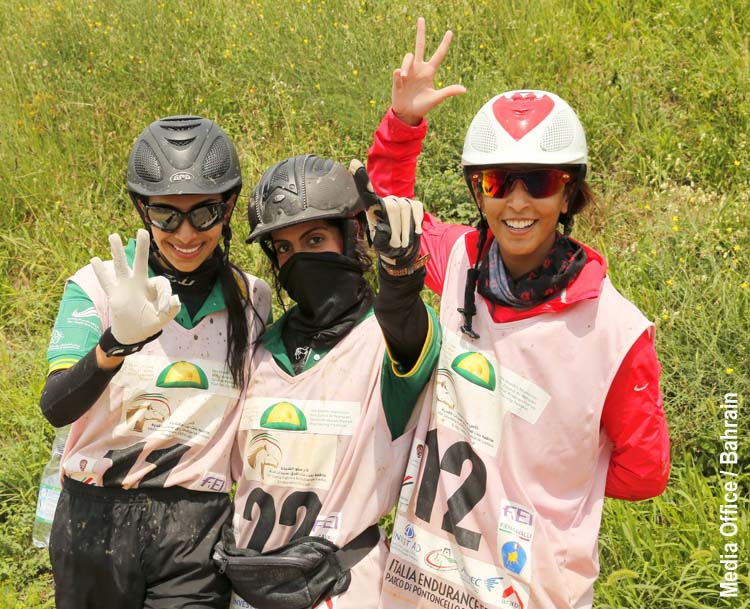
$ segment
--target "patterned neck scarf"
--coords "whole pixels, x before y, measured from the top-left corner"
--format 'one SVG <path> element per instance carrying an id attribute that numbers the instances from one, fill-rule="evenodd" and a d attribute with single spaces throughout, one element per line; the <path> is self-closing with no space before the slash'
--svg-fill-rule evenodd
<path id="1" fill-rule="evenodd" d="M 478 293 L 493 303 L 518 308 L 531 308 L 554 297 L 570 284 L 578 276 L 586 261 L 586 254 L 582 246 L 561 233 L 556 233 L 555 243 L 540 266 L 515 280 L 510 276 L 503 262 L 497 241 L 492 243 L 485 259 L 481 262 L 478 289 Z"/>

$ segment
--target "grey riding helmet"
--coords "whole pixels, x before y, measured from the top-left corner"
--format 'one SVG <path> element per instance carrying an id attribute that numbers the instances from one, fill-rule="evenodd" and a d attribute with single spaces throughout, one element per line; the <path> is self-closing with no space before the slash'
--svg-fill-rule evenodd
<path id="1" fill-rule="evenodd" d="M 352 175 L 343 165 L 335 161 L 308 154 L 293 157 L 280 162 L 266 170 L 251 194 L 248 210 L 248 218 L 251 232 L 246 243 L 259 241 L 270 258 L 275 262 L 275 255 L 267 242 L 272 232 L 282 228 L 313 220 L 324 219 L 356 220 L 364 210 L 364 202 L 360 197 Z M 353 241 L 358 229 L 344 222 L 344 237 L 348 256 L 352 254 Z"/>
<path id="2" fill-rule="evenodd" d="M 160 195 L 207 194 L 227 193 L 233 191 L 238 193 L 242 184 L 240 165 L 235 148 L 222 129 L 211 120 L 195 116 L 182 115 L 163 118 L 152 123 L 139 135 L 130 154 L 127 171 L 127 187 L 132 199 Z"/>
<path id="3" fill-rule="evenodd" d="M 138 137 L 130 154 L 127 170 L 127 188 L 132 201 L 150 234 L 152 229 L 144 216 L 144 211 L 138 203 L 139 199 L 155 196 L 193 194 L 222 194 L 225 201 L 235 194 L 239 194 L 242 187 L 241 169 L 235 147 L 221 128 L 209 119 L 187 115 L 178 115 L 160 119 L 150 124 Z M 225 265 L 229 262 L 229 249 L 232 235 L 228 219 L 222 225 L 223 247 L 222 260 Z M 162 263 L 176 274 L 180 274 L 167 259 L 162 257 Z M 158 253 L 158 248 L 153 245 L 153 251 Z"/>

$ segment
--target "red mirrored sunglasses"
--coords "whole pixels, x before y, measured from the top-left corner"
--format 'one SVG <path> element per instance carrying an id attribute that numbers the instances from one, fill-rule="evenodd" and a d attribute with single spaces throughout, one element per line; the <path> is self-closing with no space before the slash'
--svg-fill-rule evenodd
<path id="1" fill-rule="evenodd" d="M 471 173 L 471 181 L 476 193 L 495 198 L 503 198 L 508 196 L 516 180 L 521 180 L 530 196 L 534 198 L 545 198 L 559 193 L 573 178 L 570 172 L 556 168 L 525 170 L 512 170 L 500 168 L 485 168 Z"/>

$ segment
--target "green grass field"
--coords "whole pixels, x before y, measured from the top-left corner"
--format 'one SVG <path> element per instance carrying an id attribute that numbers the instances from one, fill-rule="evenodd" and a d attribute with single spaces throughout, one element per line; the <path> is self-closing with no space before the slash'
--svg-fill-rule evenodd
<path id="1" fill-rule="evenodd" d="M 4 76 L 0 81 L 0 533 L 0 609 L 54 607 L 47 553 L 29 547 L 39 475 L 48 457 L 52 431 L 37 409 L 46 370 L 46 348 L 65 278 L 95 255 L 108 258 L 108 232 L 132 235 L 139 225 L 123 185 L 127 156 L 137 134 L 151 121 L 168 114 L 195 113 L 216 119 L 238 145 L 248 194 L 264 167 L 289 155 L 312 152 L 338 159 L 364 158 L 373 132 L 390 100 L 390 74 L 413 44 L 416 16 L 427 18 L 429 51 L 435 48 L 446 28 L 454 30 L 454 43 L 439 78 L 445 83 L 462 82 L 469 92 L 435 110 L 419 167 L 418 196 L 443 219 L 470 221 L 474 212 L 458 166 L 464 134 L 475 111 L 493 94 L 518 87 L 556 91 L 577 110 L 589 137 L 590 175 L 598 200 L 579 220 L 574 235 L 606 254 L 614 284 L 656 323 L 666 411 L 671 430 L 673 467 L 668 491 L 655 500 L 635 504 L 606 500 L 600 547 L 602 572 L 596 588 L 595 608 L 750 608 L 748 584 L 748 491 L 750 452 L 748 325 L 750 305 L 750 3 L 743 0 L 572 0 L 453 0 L 417 2 L 335 0 L 146 2 L 131 0 L 0 0 L 0 47 Z M 738 535 L 730 540 L 719 532 L 723 480 L 719 465 L 722 403 L 726 393 L 739 394 L 742 445 L 738 465 L 742 519 Z M 233 259 L 252 273 L 267 273 L 258 250 L 246 246 L 245 197 L 235 214 Z M 727 541 L 738 542 L 741 558 L 738 598 L 720 598 L 719 584 L 726 570 L 719 560 Z"/>

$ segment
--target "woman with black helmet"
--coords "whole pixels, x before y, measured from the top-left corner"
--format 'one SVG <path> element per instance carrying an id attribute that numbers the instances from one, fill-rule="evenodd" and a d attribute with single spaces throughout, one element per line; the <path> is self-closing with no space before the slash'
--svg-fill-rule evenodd
<path id="1" fill-rule="evenodd" d="M 372 192 L 365 169 L 354 160 L 351 174 L 339 163 L 308 154 L 287 159 L 265 171 L 249 203 L 250 242 L 259 242 L 269 258 L 278 284 L 296 304 L 262 335 L 256 352 L 232 467 L 237 479 L 234 525 L 216 551 L 217 564 L 230 575 L 237 595 L 232 606 L 281 609 L 334 606 L 340 609 L 376 607 L 385 566 L 386 546 L 377 521 L 391 510 L 402 483 L 413 433 L 421 409 L 415 407 L 432 370 L 439 347 L 435 313 L 420 301 L 425 259 L 418 257 L 421 203 L 394 197 L 379 198 Z M 363 273 L 372 264 L 361 242 L 365 225 L 379 257 L 380 290 L 375 297 Z M 411 328 L 402 322 L 412 318 Z"/>
<path id="2" fill-rule="evenodd" d="M 654 326 L 613 287 L 606 273 L 606 261 L 598 252 L 569 237 L 575 217 L 592 197 L 585 180 L 588 165 L 585 130 L 571 107 L 555 93 L 527 89 L 493 96 L 474 117 L 466 135 L 462 158 L 465 178 L 478 208 L 478 228 L 445 224 L 426 213 L 421 245 L 430 255 L 426 284 L 441 296 L 442 350 L 438 364 L 430 424 L 424 437 L 425 449 L 413 486 L 402 491 L 381 604 L 383 608 L 476 606 L 533 609 L 590 608 L 598 570 L 597 541 L 604 495 L 633 501 L 661 494 L 669 475 L 669 442 L 659 386 L 660 366 L 654 350 Z M 451 39 L 448 33 L 434 56 L 426 62 L 424 20 L 418 20 L 416 49 L 394 73 L 392 108 L 379 126 L 368 158 L 370 174 L 378 191 L 410 196 L 414 186 L 416 162 L 426 130 L 423 115 L 449 95 L 463 92 L 462 86 L 435 91 L 432 81 Z"/>
<path id="3" fill-rule="evenodd" d="M 210 561 L 210 551 L 230 513 L 230 454 L 240 416 L 240 395 L 249 374 L 248 346 L 259 335 L 270 312 L 270 288 L 261 280 L 245 274 L 229 262 L 230 220 L 242 183 L 239 163 L 233 144 L 213 121 L 195 116 L 173 116 L 153 122 L 139 135 L 129 158 L 127 181 L 132 200 L 146 227 L 124 249 L 119 235 L 110 235 L 113 262 L 94 259 L 68 279 L 48 350 L 49 373 L 41 399 L 42 412 L 55 427 L 72 424 L 62 459 L 63 488 L 51 533 L 50 550 L 58 609 L 81 609 L 85 607 L 225 609 L 229 602 L 229 586 Z"/>

